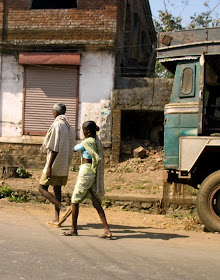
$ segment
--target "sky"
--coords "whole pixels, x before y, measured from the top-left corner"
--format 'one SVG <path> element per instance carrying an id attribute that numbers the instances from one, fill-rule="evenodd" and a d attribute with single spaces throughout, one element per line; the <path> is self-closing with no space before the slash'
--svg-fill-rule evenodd
<path id="1" fill-rule="evenodd" d="M 206 1 L 204 0 L 188 0 L 188 5 L 184 6 L 182 2 L 184 2 L 181 0 L 166 0 L 167 6 L 168 11 L 174 15 L 175 16 L 180 16 L 180 12 L 181 13 L 182 23 L 183 26 L 186 26 L 190 21 L 190 16 L 194 16 L 194 13 L 200 14 L 199 13 L 204 11 L 208 11 L 208 9 L 202 4 Z M 157 19 L 158 15 L 158 10 L 164 10 L 164 7 L 163 0 L 149 0 L 150 5 L 153 18 L 153 19 Z M 218 13 L 218 17 L 220 17 L 220 0 L 206 0 L 208 3 L 211 9 L 213 8 L 219 3 L 218 7 L 214 10 L 212 14 L 214 18 L 216 18 Z"/>

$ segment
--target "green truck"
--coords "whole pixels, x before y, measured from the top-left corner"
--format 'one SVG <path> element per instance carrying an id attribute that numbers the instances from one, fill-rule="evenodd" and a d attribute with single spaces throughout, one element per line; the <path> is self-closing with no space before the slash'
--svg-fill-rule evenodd
<path id="1" fill-rule="evenodd" d="M 208 29 L 184 30 L 171 32 L 161 33 L 158 40 L 157 57 L 162 64 L 171 72 L 175 75 L 173 88 L 170 103 L 165 106 L 164 115 L 164 165 L 167 173 L 166 180 L 169 185 L 173 183 L 190 185 L 198 190 L 196 205 L 199 217 L 209 231 L 220 232 L 220 28 L 206 28 Z"/>

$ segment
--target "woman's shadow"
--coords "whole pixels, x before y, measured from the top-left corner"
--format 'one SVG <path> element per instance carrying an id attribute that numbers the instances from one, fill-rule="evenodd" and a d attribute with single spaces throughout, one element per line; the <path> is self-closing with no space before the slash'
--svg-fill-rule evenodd
<path id="1" fill-rule="evenodd" d="M 147 229 L 155 229 L 158 231 L 162 231 L 163 229 L 148 227 L 136 227 L 117 225 L 109 225 L 110 228 L 113 236 L 113 240 L 126 239 L 130 238 L 139 239 L 144 239 L 142 238 L 151 239 L 155 239 L 168 240 L 176 238 L 187 238 L 190 236 L 184 235 L 170 233 L 166 233 L 156 232 L 147 231 Z M 78 226 L 79 232 L 81 232 L 85 230 L 94 229 L 103 229 L 103 226 L 100 224 L 93 224 L 89 223 L 87 224 Z M 68 230 L 66 229 L 70 227 L 68 226 L 64 226 L 63 225 L 62 230 Z M 88 236 L 94 236 L 92 235 L 85 235 Z M 83 234 L 78 233 L 82 236 Z"/>

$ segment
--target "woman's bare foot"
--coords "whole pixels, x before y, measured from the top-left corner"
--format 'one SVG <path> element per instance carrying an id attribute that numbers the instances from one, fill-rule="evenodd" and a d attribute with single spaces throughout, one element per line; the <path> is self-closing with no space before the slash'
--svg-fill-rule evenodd
<path id="1" fill-rule="evenodd" d="M 106 239 L 111 239 L 112 237 L 112 235 L 110 231 L 104 231 L 105 232 L 101 235 L 97 237 L 101 238 Z"/>
<path id="2" fill-rule="evenodd" d="M 69 231 L 61 233 L 61 236 L 77 236 L 78 234 L 78 232 L 77 231 L 69 230 Z"/>

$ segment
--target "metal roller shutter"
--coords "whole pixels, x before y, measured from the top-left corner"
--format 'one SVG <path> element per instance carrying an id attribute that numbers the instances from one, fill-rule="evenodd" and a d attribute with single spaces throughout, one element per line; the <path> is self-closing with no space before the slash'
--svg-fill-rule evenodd
<path id="1" fill-rule="evenodd" d="M 52 114 L 52 108 L 55 103 L 64 103 L 67 108 L 66 115 L 70 120 L 71 124 L 76 128 L 77 119 L 78 93 L 78 72 L 77 68 L 71 67 L 58 67 L 32 66 L 25 68 L 25 84 L 24 105 L 23 128 L 23 133 L 31 135 L 44 135 L 54 120 Z"/>

